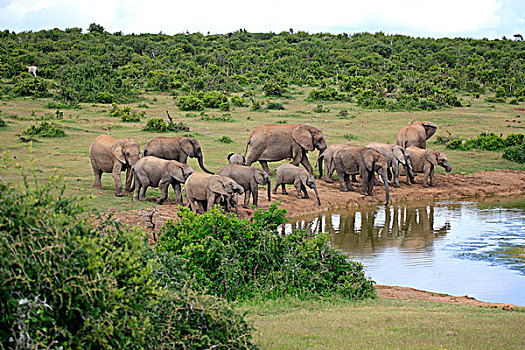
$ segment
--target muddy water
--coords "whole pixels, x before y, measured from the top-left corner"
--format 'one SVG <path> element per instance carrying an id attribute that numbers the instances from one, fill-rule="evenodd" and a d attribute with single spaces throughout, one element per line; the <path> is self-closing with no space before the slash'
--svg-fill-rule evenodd
<path id="1" fill-rule="evenodd" d="M 289 233 L 292 229 L 307 229 L 314 232 L 329 232 L 335 245 L 365 266 L 366 273 L 378 284 L 397 285 L 460 296 L 467 295 L 483 301 L 509 303 L 525 306 L 525 262 L 502 252 L 510 248 L 523 255 L 525 247 L 525 197 L 505 203 L 441 202 L 416 206 L 403 206 L 375 207 L 357 211 L 341 211 L 293 221 L 283 228 Z"/>

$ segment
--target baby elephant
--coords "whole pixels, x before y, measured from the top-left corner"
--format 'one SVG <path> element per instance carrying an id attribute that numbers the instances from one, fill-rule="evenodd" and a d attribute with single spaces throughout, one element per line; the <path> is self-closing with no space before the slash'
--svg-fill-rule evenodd
<path id="1" fill-rule="evenodd" d="M 276 194 L 278 186 L 281 185 L 283 194 L 288 194 L 285 188 L 285 184 L 294 184 L 297 191 L 297 198 L 309 198 L 307 193 L 306 186 L 307 186 L 313 189 L 316 195 L 319 207 L 321 204 L 318 193 L 316 185 L 314 176 L 304 169 L 298 167 L 291 164 L 284 164 L 279 166 L 276 170 L 276 182 L 272 193 Z M 302 196 L 301 191 L 303 194 Z"/>
<path id="2" fill-rule="evenodd" d="M 212 175 L 201 173 L 194 173 L 186 181 L 184 189 L 187 199 L 193 212 L 198 213 L 212 208 L 214 204 L 219 204 L 225 206 L 227 210 L 232 203 L 235 205 L 236 200 L 232 200 L 231 196 L 244 193 L 243 188 L 233 180 L 227 177 L 216 175 Z"/>
<path id="3" fill-rule="evenodd" d="M 229 164 L 234 164 L 245 165 L 245 158 L 242 154 L 238 153 L 230 153 L 227 158 L 229 162 Z"/>
<path id="4" fill-rule="evenodd" d="M 269 177 L 266 172 L 254 167 L 236 164 L 229 164 L 222 169 L 219 173 L 219 175 L 228 177 L 232 179 L 242 186 L 245 192 L 244 207 L 247 208 L 249 204 L 250 194 L 251 193 L 253 200 L 253 205 L 257 207 L 258 201 L 258 185 L 268 185 L 267 193 L 269 202 L 271 199 L 271 182 Z"/>
<path id="5" fill-rule="evenodd" d="M 434 186 L 434 167 L 438 165 L 444 168 L 446 172 L 450 172 L 452 168 L 445 154 L 442 152 L 435 150 L 428 150 L 412 146 L 405 149 L 406 150 L 411 160 L 413 173 L 424 173 L 423 187 Z M 407 175 L 412 183 L 414 183 L 414 177 Z"/>
<path id="6" fill-rule="evenodd" d="M 173 160 L 167 160 L 151 156 L 146 156 L 137 161 L 133 167 L 135 179 L 135 190 L 133 200 L 146 200 L 145 194 L 148 187 L 157 187 L 161 189 L 162 196 L 156 200 L 160 204 L 166 200 L 168 196 L 168 190 L 170 183 L 176 194 L 177 204 L 182 204 L 181 185 L 193 173 L 193 169 L 189 165 Z"/>

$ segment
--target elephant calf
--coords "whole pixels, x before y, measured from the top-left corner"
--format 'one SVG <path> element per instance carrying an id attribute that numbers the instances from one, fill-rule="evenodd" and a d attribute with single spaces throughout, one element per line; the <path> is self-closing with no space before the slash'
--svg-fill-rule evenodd
<path id="1" fill-rule="evenodd" d="M 321 204 L 316 185 L 314 176 L 304 169 L 291 164 L 284 164 L 279 166 L 276 170 L 276 182 L 273 191 L 274 194 L 276 194 L 278 186 L 281 185 L 283 194 L 288 194 L 285 187 L 285 184 L 294 184 L 297 191 L 297 198 L 309 198 L 306 188 L 307 186 L 313 189 L 316 195 L 317 200 L 319 207 Z"/>
<path id="2" fill-rule="evenodd" d="M 247 208 L 249 204 L 250 192 L 253 198 L 253 205 L 257 207 L 258 201 L 258 185 L 267 185 L 268 189 L 267 188 L 268 201 L 271 201 L 271 181 L 267 173 L 259 169 L 254 167 L 236 164 L 229 164 L 222 169 L 219 173 L 219 175 L 231 178 L 241 186 L 242 186 L 245 192 L 244 207 Z"/>
<path id="3" fill-rule="evenodd" d="M 169 186 L 171 184 L 176 194 L 177 204 L 183 204 L 181 192 L 181 186 L 194 171 L 189 165 L 173 160 L 167 160 L 151 156 L 147 156 L 140 159 L 133 167 L 135 179 L 135 190 L 133 200 L 146 200 L 145 194 L 148 187 L 159 187 L 161 191 L 162 196 L 156 200 L 160 205 L 167 199 Z"/>
<path id="4" fill-rule="evenodd" d="M 412 146 L 412 147 L 405 148 L 411 159 L 413 173 L 424 173 L 423 187 L 434 186 L 434 167 L 438 165 L 444 168 L 446 172 L 450 172 L 452 168 L 445 154 L 442 152 L 435 150 L 427 150 Z M 407 175 L 407 181 L 414 183 L 414 177 Z"/>
<path id="5" fill-rule="evenodd" d="M 246 159 L 245 161 L 245 157 L 242 154 L 238 153 L 230 153 L 227 158 L 229 163 L 230 164 L 234 164 L 245 165 Z"/>
<path id="6" fill-rule="evenodd" d="M 186 196 L 192 210 L 196 213 L 201 213 L 212 208 L 214 204 L 219 204 L 225 206 L 228 210 L 228 205 L 236 202 L 230 197 L 244 193 L 243 188 L 233 180 L 227 177 L 202 173 L 193 173 L 186 181 L 184 189 Z"/>

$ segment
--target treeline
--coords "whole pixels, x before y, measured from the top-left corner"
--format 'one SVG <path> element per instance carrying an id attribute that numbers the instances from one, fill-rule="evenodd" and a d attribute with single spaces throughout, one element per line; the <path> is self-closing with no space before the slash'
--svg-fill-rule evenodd
<path id="1" fill-rule="evenodd" d="M 494 101 L 517 103 L 525 97 L 525 41 L 512 40 L 413 38 L 409 36 L 361 33 L 355 35 L 298 32 L 264 33 L 252 33 L 242 30 L 222 35 L 204 35 L 200 33 L 124 35 L 120 32 L 110 34 L 100 25 L 92 24 L 84 34 L 81 28 L 58 29 L 16 33 L 7 30 L 0 33 L 0 77 L 11 80 L 19 86 L 13 93 L 27 94 L 20 86 L 28 75 L 26 65 L 37 65 L 40 76 L 55 81 L 58 93 L 54 97 L 68 101 L 116 101 L 132 97 L 141 89 L 147 89 L 183 93 L 203 91 L 246 92 L 258 88 L 270 96 L 286 95 L 286 86 L 293 85 L 316 87 L 309 98 L 325 100 L 349 99 L 365 107 L 400 109 L 433 109 L 442 106 L 459 106 L 458 94 L 475 94 L 492 93 Z M 4 86 L 3 94 L 12 93 L 13 87 Z"/>

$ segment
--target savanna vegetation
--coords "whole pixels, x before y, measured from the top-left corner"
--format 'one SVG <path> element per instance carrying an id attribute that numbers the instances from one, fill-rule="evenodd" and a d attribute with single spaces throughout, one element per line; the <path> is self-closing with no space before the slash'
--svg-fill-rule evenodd
<path id="1" fill-rule="evenodd" d="M 394 142 L 397 131 L 410 120 L 432 120 L 439 129 L 427 146 L 445 151 L 456 172 L 502 169 L 524 170 L 522 113 L 525 109 L 525 42 L 512 40 L 430 39 L 362 33 L 352 35 L 310 34 L 304 32 L 250 33 L 243 30 L 223 35 L 181 34 L 176 35 L 107 33 L 102 26 L 93 24 L 85 34 L 80 28 L 16 33 L 9 31 L 0 32 L 0 147 L 2 167 L 0 175 L 1 346 L 7 348 L 162 348 L 257 348 L 332 348 L 357 347 L 468 348 L 474 346 L 519 347 L 516 336 L 523 333 L 523 313 L 373 300 L 355 303 L 374 296 L 372 280 L 365 278 L 362 266 L 347 260 L 323 235 L 312 237 L 305 233 L 283 236 L 276 233 L 276 225 L 286 219 L 276 206 L 256 214 L 253 224 L 217 210 L 198 217 L 184 209 L 160 231 L 158 246 L 149 243 L 145 233 L 119 224 L 108 212 L 151 208 L 151 202 L 132 202 L 130 197 L 118 198 L 113 195 L 114 184 L 109 173 L 102 177 L 103 191 L 92 189 L 93 177 L 87 148 L 99 134 L 135 138 L 142 146 L 155 136 L 193 136 L 201 142 L 207 167 L 217 172 L 226 162 L 227 153 L 244 151 L 246 137 L 260 124 L 310 123 L 322 129 L 329 144 L 342 143 Z M 480 323 L 490 325 L 489 331 L 472 334 Z M 26 65 L 38 65 L 37 78 L 27 72 Z M 159 196 L 158 190 L 150 189 L 147 197 Z"/>

